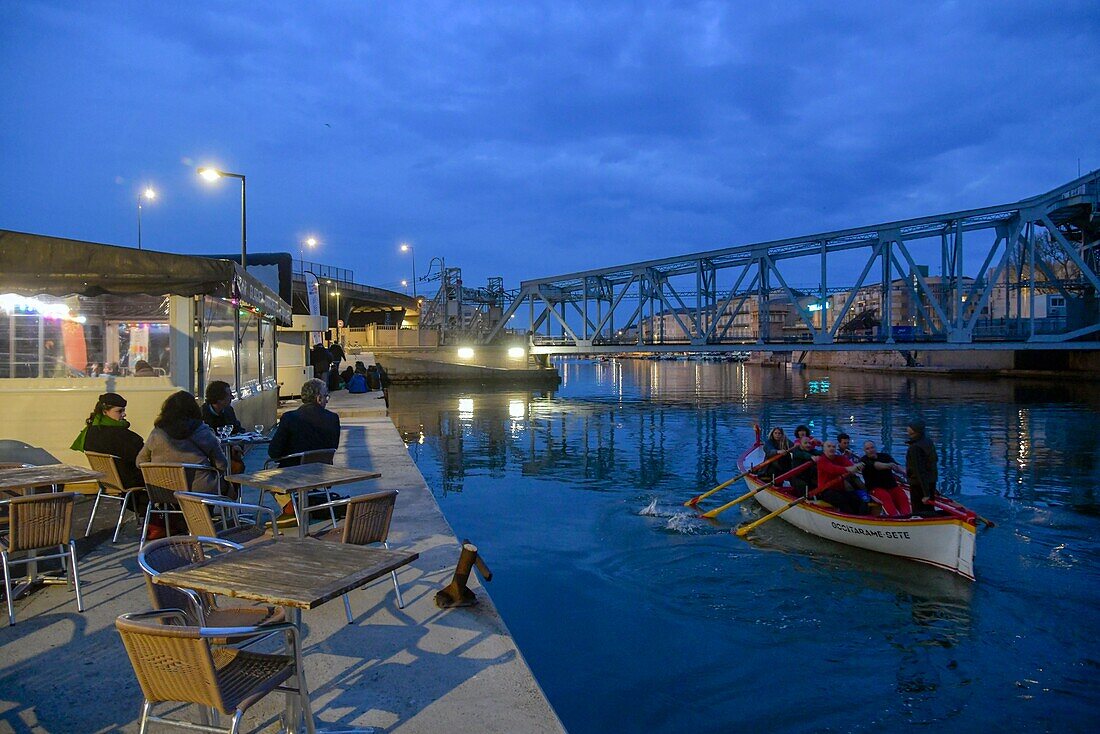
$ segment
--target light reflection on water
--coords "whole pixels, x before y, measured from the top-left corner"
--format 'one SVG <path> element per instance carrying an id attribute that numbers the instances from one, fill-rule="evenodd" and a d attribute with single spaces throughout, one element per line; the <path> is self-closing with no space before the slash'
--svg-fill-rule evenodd
<path id="1" fill-rule="evenodd" d="M 453 527 L 481 547 L 496 575 L 489 591 L 569 731 L 727 731 L 735 725 L 774 731 L 871 731 L 885 726 L 932 725 L 939 731 L 1001 728 L 1072 731 L 1089 725 L 1100 703 L 1100 650 L 1088 626 L 1100 600 L 1097 489 L 1100 472 L 1094 453 L 1100 391 L 1086 385 L 957 380 L 679 362 L 562 362 L 563 386 L 555 394 L 465 389 L 394 389 L 390 411 Z M 851 433 L 857 446 L 868 436 L 899 457 L 904 455 L 904 423 L 920 413 L 940 451 L 942 487 L 999 525 L 979 535 L 976 585 L 919 565 L 821 541 L 778 521 L 761 527 L 750 544 L 728 532 L 756 509 L 749 503 L 712 524 L 687 513 L 681 502 L 735 474 L 735 459 L 752 439 L 752 426 L 812 424 L 817 434 Z"/>

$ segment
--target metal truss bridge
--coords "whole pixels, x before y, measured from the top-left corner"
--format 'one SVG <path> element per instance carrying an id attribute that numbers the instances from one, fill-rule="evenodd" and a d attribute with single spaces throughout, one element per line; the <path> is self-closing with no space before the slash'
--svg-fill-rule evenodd
<path id="1" fill-rule="evenodd" d="M 481 340 L 486 343 L 502 337 L 513 315 L 528 316 L 530 348 L 533 354 L 766 350 L 1100 349 L 1100 169 L 1046 193 L 1019 202 L 634 263 L 526 281 Z M 800 285 L 808 277 L 818 282 Z"/>

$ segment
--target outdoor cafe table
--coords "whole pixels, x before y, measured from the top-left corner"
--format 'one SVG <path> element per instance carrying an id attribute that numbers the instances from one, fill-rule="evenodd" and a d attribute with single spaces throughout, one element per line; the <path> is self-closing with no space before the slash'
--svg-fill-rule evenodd
<path id="1" fill-rule="evenodd" d="M 378 472 L 332 466 L 328 464 L 311 463 L 296 466 L 268 469 L 251 473 L 229 475 L 225 478 L 232 483 L 254 487 L 266 492 L 292 494 L 294 498 L 299 528 L 298 534 L 300 538 L 306 537 L 309 521 L 306 511 L 308 490 L 335 486 L 378 478 L 382 475 Z"/>
<path id="2" fill-rule="evenodd" d="M 37 489 L 44 487 L 59 487 L 67 483 L 94 481 L 102 477 L 102 473 L 85 468 L 61 464 L 5 469 L 0 469 L 0 496 L 10 496 L 22 493 L 33 493 Z M 13 597 L 18 598 L 30 590 L 39 580 L 37 576 L 37 564 L 32 561 L 27 566 L 27 580 L 13 588 Z M 28 554 L 33 558 L 34 552 Z"/>
<path id="3" fill-rule="evenodd" d="M 159 574 L 153 580 L 157 583 L 285 607 L 288 620 L 300 628 L 300 610 L 313 608 L 383 576 L 417 559 L 418 553 L 341 544 L 313 539 L 282 538 L 256 542 L 236 551 L 220 554 L 195 564 Z M 287 720 L 297 726 L 300 714 L 297 710 L 297 696 L 289 696 L 288 701 Z"/>

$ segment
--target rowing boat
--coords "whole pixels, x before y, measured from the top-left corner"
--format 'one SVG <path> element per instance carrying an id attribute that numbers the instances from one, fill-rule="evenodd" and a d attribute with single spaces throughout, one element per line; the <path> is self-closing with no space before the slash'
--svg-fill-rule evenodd
<path id="1" fill-rule="evenodd" d="M 975 549 L 976 515 L 960 504 L 941 498 L 937 498 L 937 515 L 929 517 L 898 517 L 854 515 L 840 512 L 827 503 L 812 499 L 790 508 L 779 517 L 807 533 L 840 543 L 918 561 L 954 572 L 969 580 L 974 580 L 973 561 Z M 777 510 L 799 496 L 789 484 L 761 489 L 769 479 L 751 473 L 746 475 L 745 482 L 750 490 L 760 490 L 753 497 L 769 512 Z M 742 456 L 737 464 L 742 472 L 761 463 L 765 457 L 763 446 L 758 442 Z"/>

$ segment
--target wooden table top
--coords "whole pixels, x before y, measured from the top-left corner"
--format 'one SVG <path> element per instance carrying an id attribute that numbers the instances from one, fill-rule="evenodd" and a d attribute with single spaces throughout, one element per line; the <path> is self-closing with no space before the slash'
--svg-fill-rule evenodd
<path id="1" fill-rule="evenodd" d="M 11 490 L 79 482 L 93 481 L 103 477 L 102 473 L 86 468 L 62 464 L 10 469 L 0 469 L 0 490 Z"/>
<path id="2" fill-rule="evenodd" d="M 230 475 L 226 477 L 229 482 L 271 491 L 286 493 L 333 486 L 378 478 L 382 473 L 318 463 L 313 463 L 296 466 L 268 469 L 256 472 Z"/>
<path id="3" fill-rule="evenodd" d="M 308 538 L 302 539 L 281 537 L 247 545 L 241 550 L 224 553 L 193 565 L 160 574 L 154 578 L 155 583 L 185 588 L 280 606 L 312 609 L 334 598 L 366 584 L 417 559 L 417 553 L 341 544 Z"/>

